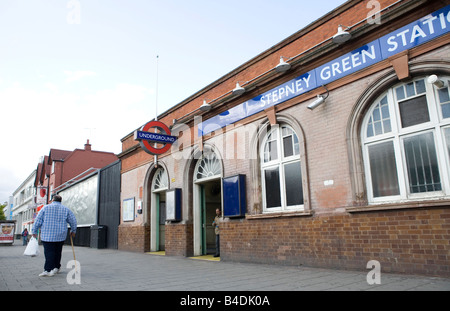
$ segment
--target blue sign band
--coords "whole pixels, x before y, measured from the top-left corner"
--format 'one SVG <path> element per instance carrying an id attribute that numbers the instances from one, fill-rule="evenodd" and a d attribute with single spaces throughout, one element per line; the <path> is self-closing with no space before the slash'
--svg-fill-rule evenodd
<path id="1" fill-rule="evenodd" d="M 167 144 L 165 143 L 173 144 L 177 139 L 177 137 L 155 133 L 145 132 L 141 131 L 137 131 L 137 134 L 136 139 L 139 140 L 145 140 L 153 142 Z"/>
<path id="2" fill-rule="evenodd" d="M 448 33 L 450 28 L 450 4 L 443 8 L 359 48 L 317 68 L 247 101 L 203 122 L 198 125 L 198 135 L 202 136 L 231 124 L 276 105 L 315 89 L 321 86 L 337 80 L 382 61 L 398 53 L 420 45 Z"/>

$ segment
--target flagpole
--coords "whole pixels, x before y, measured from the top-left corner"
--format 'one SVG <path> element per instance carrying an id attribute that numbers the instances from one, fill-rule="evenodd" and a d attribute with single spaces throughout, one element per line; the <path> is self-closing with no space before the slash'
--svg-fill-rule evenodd
<path id="1" fill-rule="evenodd" d="M 156 58 L 156 80 L 155 101 L 155 121 L 158 121 L 158 97 L 159 79 L 159 55 L 157 55 Z M 158 166 L 158 159 L 157 155 L 154 155 L 154 163 L 156 169 Z M 157 129 L 155 127 L 155 133 L 157 133 Z M 155 142 L 155 146 L 156 148 L 156 144 Z"/>
<path id="2" fill-rule="evenodd" d="M 157 55 L 156 58 L 156 89 L 155 94 L 156 92 L 155 107 L 155 119 L 157 122 L 158 118 L 158 90 L 159 84 L 158 86 L 159 80 L 159 55 Z"/>

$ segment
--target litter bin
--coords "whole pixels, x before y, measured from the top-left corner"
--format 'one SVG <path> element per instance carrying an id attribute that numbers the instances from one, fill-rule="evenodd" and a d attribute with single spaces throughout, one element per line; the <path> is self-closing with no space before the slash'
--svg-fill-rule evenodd
<path id="1" fill-rule="evenodd" d="M 93 248 L 101 249 L 106 248 L 106 231 L 107 227 L 106 226 L 98 225 L 92 225 L 90 229 L 91 229 L 91 232 L 90 247 Z"/>

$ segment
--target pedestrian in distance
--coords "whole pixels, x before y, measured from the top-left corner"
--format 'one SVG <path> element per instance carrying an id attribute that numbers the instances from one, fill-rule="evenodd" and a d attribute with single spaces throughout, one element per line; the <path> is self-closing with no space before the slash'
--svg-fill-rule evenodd
<path id="1" fill-rule="evenodd" d="M 41 230 L 41 238 L 44 248 L 44 254 L 45 258 L 44 271 L 38 276 L 52 276 L 60 271 L 61 265 L 62 249 L 67 236 L 67 224 L 69 224 L 71 231 L 70 233 L 72 237 L 75 237 L 77 226 L 77 222 L 75 216 L 72 211 L 61 203 L 63 199 L 58 195 L 53 196 L 53 202 L 43 207 L 37 216 L 33 228 L 33 237 L 37 238 L 37 233 L 40 228 Z"/>
<path id="2" fill-rule="evenodd" d="M 23 242 L 23 246 L 26 246 L 28 243 L 28 236 L 29 234 L 27 228 L 25 228 L 22 233 Z"/>
<path id="3" fill-rule="evenodd" d="M 212 224 L 213 225 L 215 229 L 216 241 L 216 252 L 214 256 L 215 257 L 220 257 L 220 227 L 219 227 L 221 216 L 221 209 L 217 208 L 216 211 L 216 216 Z"/>

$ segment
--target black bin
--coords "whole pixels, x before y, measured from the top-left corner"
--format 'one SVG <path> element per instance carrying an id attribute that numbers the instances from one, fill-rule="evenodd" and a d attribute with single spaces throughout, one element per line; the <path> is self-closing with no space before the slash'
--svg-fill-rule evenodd
<path id="1" fill-rule="evenodd" d="M 98 225 L 92 225 L 90 229 L 91 229 L 90 236 L 91 236 L 90 243 L 90 247 L 93 248 L 101 249 L 106 248 L 106 231 L 107 227 L 106 226 Z"/>

